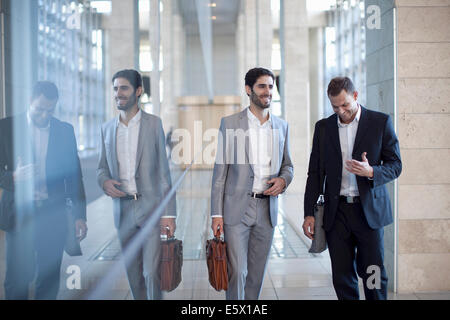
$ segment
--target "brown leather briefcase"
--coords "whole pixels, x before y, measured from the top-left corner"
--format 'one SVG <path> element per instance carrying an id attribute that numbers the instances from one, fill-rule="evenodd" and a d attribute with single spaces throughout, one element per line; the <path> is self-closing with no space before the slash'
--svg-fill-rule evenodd
<path id="1" fill-rule="evenodd" d="M 207 241 L 206 246 L 206 257 L 209 277 L 209 281 L 212 287 L 219 291 L 228 289 L 227 259 L 226 250 L 226 244 L 220 237 L 220 229 L 218 229 L 214 238 Z"/>
<path id="2" fill-rule="evenodd" d="M 182 279 L 182 275 L 183 253 L 182 241 L 176 239 L 173 237 L 171 238 L 167 238 L 167 240 L 161 240 L 160 265 L 159 263 L 160 275 L 160 289 L 164 291 L 171 291 L 175 289 L 180 283 Z"/>

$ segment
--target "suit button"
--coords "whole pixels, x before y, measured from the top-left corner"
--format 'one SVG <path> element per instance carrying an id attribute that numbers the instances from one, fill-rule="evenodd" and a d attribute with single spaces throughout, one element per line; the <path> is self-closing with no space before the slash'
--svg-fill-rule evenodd
<path id="1" fill-rule="evenodd" d="M 251 179 L 255 178 L 253 177 L 255 176 L 250 176 Z"/>
<path id="2" fill-rule="evenodd" d="M 338 196 L 334 196 L 334 199 L 338 199 Z"/>

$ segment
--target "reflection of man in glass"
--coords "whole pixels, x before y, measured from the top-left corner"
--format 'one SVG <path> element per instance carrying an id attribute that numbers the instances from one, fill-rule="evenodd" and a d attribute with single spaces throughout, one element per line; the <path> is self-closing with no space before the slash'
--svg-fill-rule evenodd
<path id="1" fill-rule="evenodd" d="M 98 182 L 106 194 L 114 199 L 114 220 L 123 252 L 132 240 L 146 223 L 171 187 L 171 179 L 165 147 L 165 136 L 160 118 L 146 113 L 139 108 L 139 98 L 143 92 L 141 75 L 136 70 L 123 70 L 116 73 L 112 79 L 115 100 L 119 111 L 119 115 L 102 126 L 101 135 L 102 146 L 97 173 Z M 174 235 L 175 227 L 176 206 L 174 196 L 164 211 L 164 215 L 160 218 L 150 233 L 146 237 L 147 241 L 139 245 L 138 253 L 134 256 L 124 255 L 127 274 L 132 293 L 135 299 L 161 299 L 159 280 L 157 273 L 159 261 L 160 225 L 169 228 L 169 236 Z"/>
<path id="2" fill-rule="evenodd" d="M 0 120 L 0 187 L 3 191 L 0 207 L 4 215 L 7 211 L 12 217 L 12 224 L 6 225 L 2 223 L 1 228 L 7 231 L 6 239 L 7 251 L 6 258 L 5 295 L 6 299 L 28 299 L 28 286 L 36 273 L 35 299 L 56 299 L 59 287 L 61 261 L 68 231 L 67 214 L 67 205 L 69 198 L 73 205 L 71 213 L 75 216 L 76 235 L 80 241 L 86 236 L 86 207 L 84 190 L 74 131 L 70 124 L 60 121 L 52 116 L 58 99 L 58 89 L 52 82 L 42 81 L 34 85 L 31 103 L 26 113 Z"/>

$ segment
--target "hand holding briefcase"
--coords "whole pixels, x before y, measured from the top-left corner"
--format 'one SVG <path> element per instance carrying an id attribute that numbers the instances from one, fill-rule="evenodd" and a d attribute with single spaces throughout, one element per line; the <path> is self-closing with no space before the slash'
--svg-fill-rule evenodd
<path id="1" fill-rule="evenodd" d="M 206 253 L 209 281 L 212 287 L 219 291 L 228 289 L 227 257 L 226 252 L 226 244 L 220 237 L 220 229 L 217 229 L 214 239 L 207 240 L 206 247 Z"/>
<path id="2" fill-rule="evenodd" d="M 183 253 L 182 240 L 176 240 L 174 236 L 169 238 L 167 230 L 167 235 L 161 241 L 160 263 L 159 265 L 161 282 L 160 283 L 160 289 L 164 291 L 172 291 L 178 286 L 182 279 L 182 275 Z"/>

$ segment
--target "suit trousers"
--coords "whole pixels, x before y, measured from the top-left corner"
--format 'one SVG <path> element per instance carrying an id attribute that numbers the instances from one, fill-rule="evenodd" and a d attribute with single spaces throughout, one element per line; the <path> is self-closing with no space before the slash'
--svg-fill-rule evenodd
<path id="1" fill-rule="evenodd" d="M 250 198 L 249 205 L 240 223 L 236 225 L 224 225 L 224 236 L 227 244 L 228 272 L 228 278 L 229 282 L 226 297 L 227 300 L 258 300 L 262 287 L 269 252 L 271 247 L 274 231 L 270 221 L 269 199 Z"/>
<path id="2" fill-rule="evenodd" d="M 6 258 L 6 274 L 4 283 L 6 299 L 23 300 L 30 298 L 28 292 L 30 283 L 35 279 L 35 287 L 34 298 L 40 300 L 55 300 L 59 291 L 60 281 L 60 271 L 67 231 L 67 222 L 66 213 L 63 207 L 55 205 L 48 201 L 44 201 L 42 206 L 38 207 L 34 206 L 25 209 L 24 216 L 29 217 L 22 220 L 19 228 L 11 232 L 8 232 L 6 238 L 7 251 Z"/>
<path id="3" fill-rule="evenodd" d="M 146 237 L 146 242 L 139 244 L 139 248 L 136 254 L 126 259 L 124 255 L 124 261 L 128 280 L 132 294 L 135 300 L 158 300 L 162 299 L 162 294 L 160 288 L 160 276 L 158 271 L 160 254 L 160 228 L 158 219 L 157 224 Z M 120 224 L 118 230 L 118 234 L 122 252 L 124 253 L 128 245 L 138 233 L 142 230 L 138 225 L 136 220 L 136 216 L 139 211 L 139 207 L 141 204 L 141 200 L 120 200 L 121 212 Z"/>
<path id="4" fill-rule="evenodd" d="M 387 297 L 387 277 L 383 262 L 384 258 L 384 253 L 383 236 L 384 232 L 383 228 L 377 229 L 371 229 L 368 224 L 360 203 L 347 204 L 347 203 L 340 201 L 334 224 L 331 230 L 326 233 L 332 267 L 332 273 L 333 283 L 338 299 L 343 300 L 359 300 L 358 274 L 363 282 L 365 296 L 367 300 L 385 300 Z"/>

